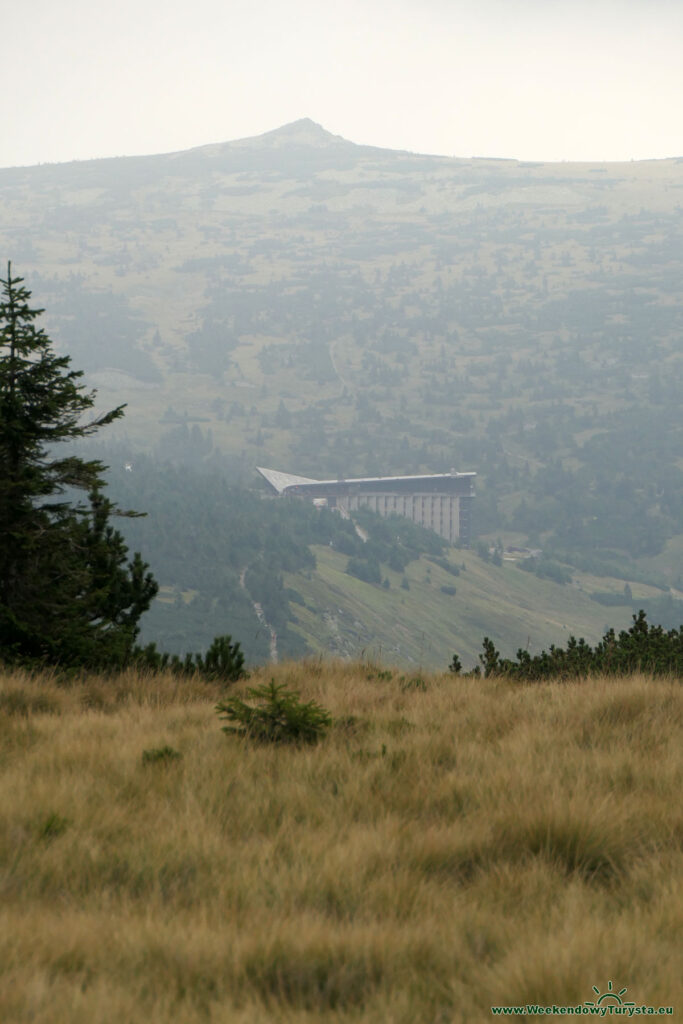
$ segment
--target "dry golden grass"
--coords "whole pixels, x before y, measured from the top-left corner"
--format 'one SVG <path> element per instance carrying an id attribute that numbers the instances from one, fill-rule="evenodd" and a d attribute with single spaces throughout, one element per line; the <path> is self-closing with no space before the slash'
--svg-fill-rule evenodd
<path id="1" fill-rule="evenodd" d="M 611 980 L 638 1004 L 683 1006 L 679 953 L 683 945 L 682 853 L 683 697 L 680 682 L 641 677 L 532 686 L 425 674 L 426 689 L 374 665 L 291 663 L 257 673 L 249 685 L 275 678 L 332 710 L 336 724 L 322 745 L 304 750 L 258 746 L 223 734 L 213 708 L 220 692 L 200 682 L 131 676 L 59 686 L 55 679 L 8 674 L 0 682 L 0 1021 L 151 1024 L 195 1022 L 471 1022 L 491 1020 L 491 1004 L 582 1003 Z M 177 761 L 143 763 L 143 752 L 168 745 L 183 754 Z"/>

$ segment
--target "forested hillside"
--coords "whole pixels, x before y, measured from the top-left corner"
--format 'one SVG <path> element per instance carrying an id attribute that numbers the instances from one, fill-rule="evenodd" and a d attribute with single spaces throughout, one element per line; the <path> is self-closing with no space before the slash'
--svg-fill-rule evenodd
<path id="1" fill-rule="evenodd" d="M 145 451 L 157 465 L 169 460 L 177 467 L 215 466 L 245 487 L 254 487 L 253 466 L 266 464 L 311 477 L 474 470 L 478 473 L 474 523 L 485 547 L 540 549 L 544 561 L 604 597 L 603 610 L 627 584 L 660 587 L 659 595 L 674 601 L 683 587 L 683 414 L 681 410 L 683 302 L 683 159 L 621 164 L 551 164 L 430 157 L 355 146 L 304 120 L 262 137 L 158 157 L 110 160 L 0 171 L 0 244 L 28 280 L 54 339 L 87 370 L 104 407 L 127 401 L 126 420 L 114 429 L 126 461 Z M 252 630 L 256 652 L 267 650 L 234 565 L 225 586 L 236 615 L 234 633 Z M 251 586 L 282 630 L 284 650 L 301 650 L 276 610 L 280 585 L 267 588 L 253 564 Z M 194 638 L 209 614 L 200 597 L 184 607 Z M 287 570 L 272 542 L 268 555 L 276 577 Z M 219 570 L 207 565 L 210 593 L 217 596 Z M 178 643 L 190 638 L 177 624 Z M 193 551 L 194 565 L 210 558 Z M 623 614 L 634 607 L 624 593 Z"/>
<path id="2" fill-rule="evenodd" d="M 666 594 L 662 585 L 595 576 L 562 566 L 548 558 L 509 560 L 480 542 L 474 551 L 450 548 L 437 535 L 401 518 L 382 519 L 364 509 L 351 520 L 297 499 L 278 499 L 244 486 L 224 468 L 212 464 L 178 467 L 141 454 L 131 462 L 124 461 L 126 449 L 99 444 L 94 450 L 110 467 L 107 476 L 110 493 L 122 507 L 146 509 L 146 517 L 122 521 L 121 528 L 131 549 L 144 551 L 160 584 L 159 596 L 141 621 L 141 640 L 176 653 L 205 649 L 215 636 L 227 633 L 239 639 L 249 662 L 314 654 L 385 659 L 395 664 L 445 667 L 456 650 L 467 668 L 477 664 L 483 636 L 488 634 L 503 651 L 516 650 L 522 642 L 533 652 L 568 638 L 572 632 L 596 643 L 606 628 L 625 629 L 635 609 L 646 608 L 650 622 L 661 622 L 669 628 L 683 621 L 683 603 Z"/>
<path id="3" fill-rule="evenodd" d="M 124 507 L 142 502 L 148 514 L 143 518 L 126 521 L 122 527 L 130 546 L 144 550 L 162 582 L 161 595 L 145 618 L 142 629 L 143 640 L 152 640 L 173 653 L 205 648 L 214 636 L 229 632 L 239 639 L 250 660 L 266 660 L 270 652 L 269 628 L 276 630 L 279 657 L 294 657 L 311 651 L 300 635 L 291 629 L 296 607 L 306 604 L 300 593 L 284 583 L 285 576 L 299 575 L 302 581 L 317 567 L 313 545 L 324 545 L 342 555 L 350 574 L 371 584 L 382 584 L 382 566 L 400 572 L 422 554 L 440 555 L 446 547 L 444 540 L 405 519 L 386 521 L 372 515 L 360 516 L 366 528 L 362 539 L 352 522 L 331 511 L 298 501 L 268 500 L 265 495 L 230 483 L 221 472 L 159 465 L 143 454 L 127 469 L 110 449 L 112 465 L 108 477 L 111 492 Z M 266 624 L 258 619 L 253 603 L 261 606 Z"/>

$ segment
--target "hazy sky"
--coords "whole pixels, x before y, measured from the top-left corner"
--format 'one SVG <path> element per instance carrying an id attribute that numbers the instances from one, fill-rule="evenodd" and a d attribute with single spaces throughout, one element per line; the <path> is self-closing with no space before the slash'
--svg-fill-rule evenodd
<path id="1" fill-rule="evenodd" d="M 615 160 L 683 156 L 683 0 L 200 0 L 1 0 L 0 83 L 1 93 L 0 166 L 171 151 L 258 134 L 304 116 L 353 141 L 429 153 L 555 160 Z"/>

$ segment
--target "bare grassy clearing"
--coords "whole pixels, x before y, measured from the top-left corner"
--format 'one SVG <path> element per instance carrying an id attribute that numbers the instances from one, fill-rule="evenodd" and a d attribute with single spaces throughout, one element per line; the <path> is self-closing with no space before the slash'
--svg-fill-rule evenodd
<path id="1" fill-rule="evenodd" d="M 683 818 L 681 806 L 683 697 L 679 682 L 641 677 L 531 686 L 424 674 L 421 685 L 382 666 L 312 662 L 286 664 L 257 674 L 251 684 L 275 678 L 329 708 L 336 722 L 325 742 L 307 750 L 258 746 L 222 734 L 212 707 L 222 694 L 204 683 L 132 676 L 59 685 L 55 679 L 6 675 L 0 683 L 0 1020 L 21 1022 L 312 1021 L 437 1022 L 489 1020 L 491 1004 L 581 1003 L 611 979 L 639 1004 L 683 1006 L 681 986 Z M 166 745 L 183 756 L 144 763 L 143 753 Z"/>

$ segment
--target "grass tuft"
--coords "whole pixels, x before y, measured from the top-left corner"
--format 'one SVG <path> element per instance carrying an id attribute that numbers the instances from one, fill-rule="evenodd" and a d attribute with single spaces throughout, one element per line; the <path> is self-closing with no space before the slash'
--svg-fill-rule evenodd
<path id="1" fill-rule="evenodd" d="M 58 714 L 60 710 L 59 702 L 55 697 L 48 693 L 32 692 L 17 688 L 11 688 L 0 693 L 0 712 L 10 716 L 17 716 L 27 718 L 31 715 L 40 714 Z"/>
<path id="2" fill-rule="evenodd" d="M 52 811 L 47 817 L 42 820 L 38 827 L 38 835 L 41 840 L 49 841 L 62 835 L 66 830 L 69 824 L 67 819 Z"/>
<path id="3" fill-rule="evenodd" d="M 158 764 L 170 764 L 182 758 L 182 754 L 167 744 L 159 748 L 152 748 L 144 750 L 142 754 L 142 761 L 143 765 Z"/>

